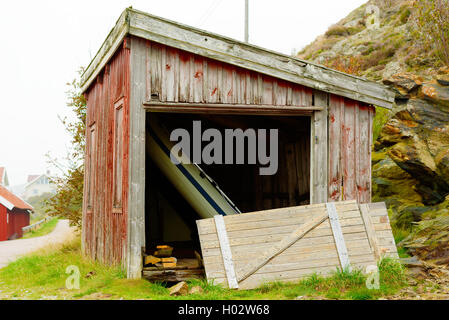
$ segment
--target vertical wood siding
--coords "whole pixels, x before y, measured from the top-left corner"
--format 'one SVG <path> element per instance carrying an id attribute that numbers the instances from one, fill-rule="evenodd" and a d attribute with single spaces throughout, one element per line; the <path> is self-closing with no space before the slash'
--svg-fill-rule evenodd
<path id="1" fill-rule="evenodd" d="M 126 41 L 102 72 L 86 94 L 88 110 L 87 115 L 86 165 L 85 186 L 92 184 L 91 188 L 84 188 L 83 219 L 83 249 L 85 253 L 95 259 L 109 263 L 118 263 L 122 261 L 126 246 L 128 183 L 129 112 L 128 108 L 129 88 L 129 49 L 126 49 Z M 123 158 L 121 159 L 123 176 L 121 189 L 122 193 L 122 210 L 113 209 L 114 169 L 114 137 L 116 125 L 114 122 L 115 104 L 123 98 L 123 115 L 122 119 L 123 137 Z M 95 128 L 94 137 L 89 133 L 91 128 Z M 91 198 L 90 204 L 86 203 L 88 198 Z M 87 195 L 91 189 L 91 194 Z"/>
<path id="2" fill-rule="evenodd" d="M 22 228 L 30 224 L 30 214 L 26 211 L 18 209 L 14 209 L 10 211 L 4 206 L 0 205 L 0 241 L 4 241 L 9 239 L 13 237 L 16 238 L 21 238 L 23 235 Z"/>
<path id="3" fill-rule="evenodd" d="M 329 177 L 328 184 L 329 192 L 328 199 L 334 201 L 347 200 L 351 200 L 355 199 L 361 203 L 368 203 L 371 199 L 371 154 L 372 122 L 375 110 L 374 107 L 356 101 L 333 95 L 331 95 L 329 106 Z"/>
<path id="4" fill-rule="evenodd" d="M 313 148 L 319 151 L 320 159 L 309 159 L 309 163 L 303 162 L 301 167 L 296 168 L 297 173 L 309 171 L 314 160 L 313 182 L 319 186 L 314 196 L 322 202 L 328 199 L 333 201 L 356 199 L 360 202 L 369 202 L 371 197 L 371 143 L 374 108 L 359 102 L 333 95 L 315 92 L 309 88 L 255 72 L 145 40 L 138 40 L 145 43 L 134 57 L 135 65 L 142 64 L 133 74 L 143 73 L 144 101 L 195 103 L 247 104 L 308 107 L 312 106 L 329 107 L 328 112 L 315 113 L 314 119 L 316 134 L 310 141 L 297 146 L 287 146 L 305 152 Z M 126 263 L 125 258 L 135 253 L 127 252 L 129 245 L 136 247 L 141 241 L 140 237 L 133 243 L 127 243 L 128 219 L 129 174 L 130 138 L 136 143 L 136 136 L 130 137 L 130 54 L 129 38 L 124 43 L 85 94 L 88 100 L 87 133 L 91 128 L 95 128 L 95 138 L 87 134 L 85 185 L 93 188 L 84 188 L 83 221 L 83 251 L 92 257 L 108 263 Z M 123 98 L 123 128 L 124 132 L 122 168 L 123 175 L 122 194 L 122 209 L 119 213 L 113 206 L 114 166 L 114 105 Z M 290 194 L 286 203 L 266 203 L 275 206 L 287 205 L 294 196 L 289 185 L 293 184 L 286 174 L 285 185 L 271 184 L 261 192 L 275 191 Z M 87 202 L 88 189 L 92 189 L 90 206 Z M 314 191 L 304 185 L 301 194 Z M 292 167 L 293 157 L 285 166 Z M 132 219 L 144 218 L 144 209 L 140 216 Z M 145 183 L 145 178 L 141 177 L 138 183 Z M 310 144 L 320 142 L 320 147 Z"/>
<path id="5" fill-rule="evenodd" d="M 185 103 L 192 102 L 238 104 L 251 104 L 289 106 L 312 106 L 312 90 L 306 87 L 247 70 L 180 50 L 151 42 L 147 42 L 147 84 L 146 99 L 164 102 L 180 102 Z"/>
<path id="6" fill-rule="evenodd" d="M 0 241 L 4 241 L 8 239 L 8 235 L 7 218 L 7 208 L 0 204 Z"/>
<path id="7" fill-rule="evenodd" d="M 29 225 L 30 223 L 30 215 L 28 212 L 14 208 L 12 211 L 7 211 L 9 218 L 7 238 L 9 239 L 13 237 L 16 238 L 21 238 L 23 235 L 22 228 Z"/>

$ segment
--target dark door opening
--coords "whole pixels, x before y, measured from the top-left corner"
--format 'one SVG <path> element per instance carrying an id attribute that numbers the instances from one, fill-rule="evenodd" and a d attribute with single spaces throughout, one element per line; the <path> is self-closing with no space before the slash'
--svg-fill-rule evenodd
<path id="1" fill-rule="evenodd" d="M 149 123 L 148 117 L 156 116 L 169 133 L 178 128 L 186 129 L 193 137 L 192 127 L 193 121 L 201 121 L 202 131 L 212 127 L 222 132 L 226 129 L 272 129 L 278 129 L 278 171 L 273 175 L 259 175 L 260 164 L 224 164 L 200 165 L 206 174 L 211 177 L 238 208 L 242 213 L 308 204 L 310 195 L 310 117 L 304 116 L 261 116 L 231 115 L 147 113 L 147 128 Z M 178 259 L 197 259 L 200 252 L 196 221 L 201 218 L 167 178 L 147 153 L 146 162 L 146 209 L 145 218 L 146 254 L 153 254 L 157 245 L 169 245 L 174 248 L 173 255 Z"/>

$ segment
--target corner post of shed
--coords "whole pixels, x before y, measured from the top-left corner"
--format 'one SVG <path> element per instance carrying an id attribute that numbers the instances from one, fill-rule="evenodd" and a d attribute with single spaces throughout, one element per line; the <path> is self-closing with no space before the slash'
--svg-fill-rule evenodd
<path id="1" fill-rule="evenodd" d="M 315 90 L 314 93 L 314 105 L 317 106 L 323 107 L 323 110 L 319 111 L 314 111 L 311 120 L 311 140 L 310 157 L 311 161 L 310 174 L 310 204 L 325 203 L 328 199 L 328 143 L 328 93 Z"/>
<path id="2" fill-rule="evenodd" d="M 145 111 L 142 104 L 145 99 L 146 85 L 146 69 L 142 67 L 146 65 L 146 49 L 145 40 L 133 37 L 129 39 L 131 43 L 129 81 L 130 90 L 129 95 L 129 121 L 130 125 L 129 166 L 129 185 L 128 190 L 129 198 L 128 203 L 127 236 L 127 244 L 126 261 L 127 277 L 133 279 L 141 278 L 142 270 L 142 248 L 145 243 Z"/>

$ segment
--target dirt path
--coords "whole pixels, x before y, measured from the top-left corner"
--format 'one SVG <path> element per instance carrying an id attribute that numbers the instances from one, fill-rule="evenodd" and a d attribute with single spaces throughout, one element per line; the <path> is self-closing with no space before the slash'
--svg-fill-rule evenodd
<path id="1" fill-rule="evenodd" d="M 62 243 L 73 237 L 75 233 L 74 229 L 69 226 L 69 220 L 60 220 L 54 230 L 50 234 L 39 237 L 27 239 L 20 239 L 0 242 L 0 269 L 17 259 L 21 256 L 40 249 L 49 245 L 57 245 Z"/>

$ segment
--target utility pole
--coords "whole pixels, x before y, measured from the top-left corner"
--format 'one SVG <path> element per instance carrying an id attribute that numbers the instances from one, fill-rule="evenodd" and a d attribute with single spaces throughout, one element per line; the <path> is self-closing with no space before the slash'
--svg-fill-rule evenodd
<path id="1" fill-rule="evenodd" d="M 245 42 L 248 43 L 249 41 L 249 0 L 245 0 Z"/>

